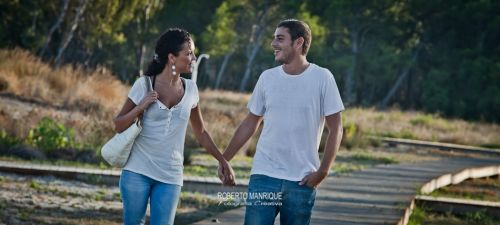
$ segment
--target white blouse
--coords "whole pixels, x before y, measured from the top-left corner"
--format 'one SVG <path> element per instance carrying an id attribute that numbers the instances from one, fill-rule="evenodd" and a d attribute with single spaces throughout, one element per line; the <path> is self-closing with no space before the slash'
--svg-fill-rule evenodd
<path id="1" fill-rule="evenodd" d="M 169 109 L 159 100 L 151 104 L 143 115 L 142 125 L 143 129 L 136 139 L 133 146 L 128 162 L 123 169 L 144 175 L 161 182 L 183 186 L 183 157 L 185 137 L 191 109 L 196 107 L 199 100 L 198 89 L 195 83 L 191 80 L 180 78 L 184 81 L 185 87 L 185 92 L 180 102 Z M 141 77 L 136 80 L 129 93 L 128 96 L 136 105 L 140 103 L 146 94 L 145 77 Z"/>

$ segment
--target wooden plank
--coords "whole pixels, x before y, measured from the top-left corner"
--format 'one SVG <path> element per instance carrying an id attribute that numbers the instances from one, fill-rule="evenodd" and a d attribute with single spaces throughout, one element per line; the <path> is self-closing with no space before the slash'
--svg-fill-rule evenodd
<path id="1" fill-rule="evenodd" d="M 401 145 L 407 145 L 419 147 L 437 148 L 442 150 L 459 152 L 466 153 L 491 155 L 496 156 L 500 156 L 500 149 L 492 149 L 473 146 L 462 145 L 446 143 L 415 140 L 395 138 L 379 137 L 372 136 L 371 138 L 375 140 L 379 140 L 390 144 Z"/>

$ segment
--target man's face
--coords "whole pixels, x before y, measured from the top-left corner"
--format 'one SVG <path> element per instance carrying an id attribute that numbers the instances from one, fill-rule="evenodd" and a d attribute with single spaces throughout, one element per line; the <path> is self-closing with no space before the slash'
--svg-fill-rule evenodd
<path id="1" fill-rule="evenodd" d="M 271 44 L 272 47 L 274 51 L 275 59 L 278 62 L 286 64 L 291 62 L 291 61 L 297 53 L 298 54 L 299 54 L 294 47 L 293 44 L 291 37 L 289 33 L 288 28 L 282 27 L 278 27 L 275 31 L 274 35 L 274 39 Z"/>

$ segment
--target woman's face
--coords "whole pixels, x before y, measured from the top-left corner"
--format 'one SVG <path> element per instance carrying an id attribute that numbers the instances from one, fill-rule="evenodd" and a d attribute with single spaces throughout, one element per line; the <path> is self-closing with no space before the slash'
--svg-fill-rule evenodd
<path id="1" fill-rule="evenodd" d="M 192 71 L 192 66 L 196 61 L 196 57 L 194 52 L 195 50 L 195 46 L 193 41 L 189 40 L 184 43 L 181 50 L 175 58 L 174 66 L 175 64 L 177 74 L 184 73 L 191 73 Z"/>

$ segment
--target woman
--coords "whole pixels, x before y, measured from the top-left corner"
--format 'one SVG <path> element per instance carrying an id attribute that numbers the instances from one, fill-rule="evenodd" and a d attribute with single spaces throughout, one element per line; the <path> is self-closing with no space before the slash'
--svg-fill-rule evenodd
<path id="1" fill-rule="evenodd" d="M 223 176 L 221 180 L 225 183 L 234 184 L 234 173 L 229 164 L 224 158 L 205 129 L 198 103 L 199 98 L 196 84 L 192 81 L 180 77 L 180 73 L 191 73 L 192 64 L 196 61 L 194 42 L 187 31 L 180 29 L 168 29 L 157 41 L 154 58 L 150 64 L 145 75 L 151 78 L 153 91 L 147 93 L 145 77 L 142 77 L 135 82 L 121 111 L 114 121 L 116 131 L 121 132 L 128 128 L 138 116 L 143 116 L 142 131 L 136 139 L 128 161 L 123 169 L 119 185 L 124 207 L 124 224 L 143 224 L 148 201 L 150 199 L 150 218 L 151 224 L 173 224 L 176 209 L 182 184 L 183 156 L 184 143 L 188 120 L 189 119 L 197 140 L 204 148 L 218 160 Z"/>

